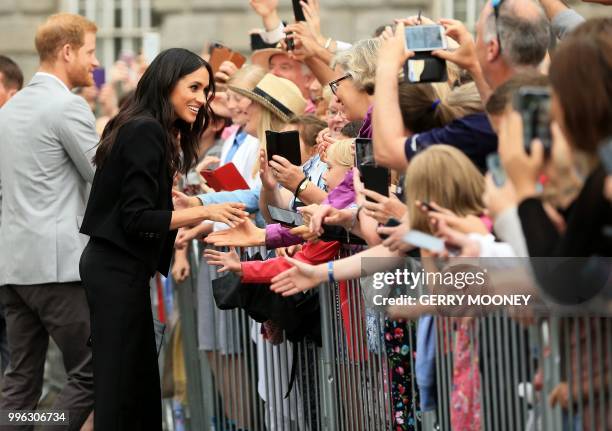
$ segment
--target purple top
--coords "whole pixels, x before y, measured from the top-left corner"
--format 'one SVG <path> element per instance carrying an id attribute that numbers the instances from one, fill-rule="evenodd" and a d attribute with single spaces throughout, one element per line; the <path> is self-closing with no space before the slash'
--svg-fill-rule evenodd
<path id="1" fill-rule="evenodd" d="M 347 173 L 341 183 L 329 193 L 323 204 L 328 204 L 337 209 L 344 209 L 355 201 L 355 191 L 353 185 L 353 171 L 351 168 Z M 294 235 L 290 233 L 290 229 L 277 224 L 271 224 L 266 226 L 266 248 L 271 249 L 304 243 L 303 239 L 299 236 Z"/>
<path id="2" fill-rule="evenodd" d="M 371 139 L 372 137 L 373 132 L 372 123 L 372 114 L 374 106 L 372 105 L 368 108 L 364 122 L 360 130 L 359 131 L 359 138 L 366 138 Z"/>

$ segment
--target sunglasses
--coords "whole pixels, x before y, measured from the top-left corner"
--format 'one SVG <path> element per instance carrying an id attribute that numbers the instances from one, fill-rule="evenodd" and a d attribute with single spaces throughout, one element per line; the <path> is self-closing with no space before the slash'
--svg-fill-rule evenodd
<path id="1" fill-rule="evenodd" d="M 500 36 L 499 25 L 498 25 L 500 10 L 502 4 L 504 0 L 492 0 L 492 5 L 494 13 L 495 19 L 496 34 L 499 48 L 499 54 L 501 54 L 502 48 Z"/>
<path id="2" fill-rule="evenodd" d="M 348 73 L 343 76 L 330 82 L 328 84 L 331 90 L 334 95 L 337 95 L 337 91 L 340 82 L 347 79 L 352 78 L 351 74 L 349 73 Z"/>

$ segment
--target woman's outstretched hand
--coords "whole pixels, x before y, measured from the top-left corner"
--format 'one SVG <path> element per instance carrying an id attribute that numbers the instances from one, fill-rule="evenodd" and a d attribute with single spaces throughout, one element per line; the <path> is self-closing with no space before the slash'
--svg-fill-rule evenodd
<path id="1" fill-rule="evenodd" d="M 205 250 L 204 257 L 209 265 L 220 266 L 217 272 L 222 272 L 231 271 L 237 273 L 241 273 L 241 266 L 240 259 L 234 247 L 232 247 L 229 252 L 221 252 L 216 250 L 210 249 Z"/>
<path id="2" fill-rule="evenodd" d="M 249 216 L 248 212 L 244 211 L 246 206 L 242 203 L 223 203 L 219 204 L 205 205 L 206 215 L 205 219 L 224 223 L 232 227 L 242 224 Z"/>
<path id="3" fill-rule="evenodd" d="M 208 235 L 204 240 L 207 243 L 216 246 L 245 247 L 265 245 L 265 229 L 261 229 L 256 227 L 251 220 L 247 219 L 245 221 L 233 228 L 215 232 Z"/>
<path id="4" fill-rule="evenodd" d="M 271 290 L 284 296 L 290 296 L 307 291 L 316 287 L 326 279 L 326 270 L 320 265 L 311 265 L 289 257 L 285 257 L 286 261 L 293 265 L 293 267 L 278 275 L 272 279 Z"/>

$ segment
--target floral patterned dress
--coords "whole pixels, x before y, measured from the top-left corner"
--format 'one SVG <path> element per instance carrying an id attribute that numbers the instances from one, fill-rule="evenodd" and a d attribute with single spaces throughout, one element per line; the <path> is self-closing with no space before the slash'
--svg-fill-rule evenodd
<path id="1" fill-rule="evenodd" d="M 392 413 L 392 431 L 411 431 L 421 429 L 416 417 L 419 413 L 418 392 L 412 366 L 415 358 L 416 334 L 415 322 L 411 321 L 385 319 L 385 333 L 384 337 L 387 356 L 388 358 L 391 387 Z"/>

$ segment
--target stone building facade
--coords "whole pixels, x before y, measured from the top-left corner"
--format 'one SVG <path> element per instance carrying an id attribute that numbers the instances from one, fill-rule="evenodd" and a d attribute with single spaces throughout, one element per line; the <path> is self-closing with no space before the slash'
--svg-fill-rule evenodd
<path id="1" fill-rule="evenodd" d="M 15 59 L 23 69 L 28 80 L 36 70 L 37 60 L 33 41 L 36 27 L 49 15 L 62 10 L 67 11 L 78 7 L 82 14 L 86 10 L 98 17 L 98 11 L 106 1 L 117 8 L 115 21 L 120 21 L 120 8 L 131 4 L 135 9 L 144 4 L 150 11 L 150 21 L 146 28 L 138 27 L 129 31 L 99 31 L 100 38 L 113 38 L 113 53 L 121 51 L 121 39 L 127 37 L 135 39 L 135 46 L 139 45 L 140 31 L 152 30 L 160 32 L 161 48 L 180 46 L 199 52 L 209 41 L 218 41 L 245 52 L 249 49 L 249 30 L 261 27 L 261 20 L 250 8 L 247 0 L 0 0 L 0 53 Z M 352 41 L 369 36 L 379 25 L 390 22 L 391 18 L 416 14 L 420 9 L 428 16 L 446 16 L 453 15 L 460 19 L 473 22 L 483 0 L 320 0 L 322 7 L 322 30 L 325 35 L 341 40 Z M 612 14 L 612 8 L 578 2 L 575 6 L 586 16 Z M 290 0 L 280 0 L 281 19 L 292 20 Z M 110 58 L 99 54 L 101 60 Z"/>

